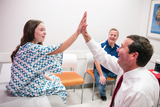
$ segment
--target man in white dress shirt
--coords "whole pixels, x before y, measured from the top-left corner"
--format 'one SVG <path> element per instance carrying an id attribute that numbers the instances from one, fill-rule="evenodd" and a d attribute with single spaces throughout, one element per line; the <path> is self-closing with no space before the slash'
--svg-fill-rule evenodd
<path id="1" fill-rule="evenodd" d="M 148 39 L 144 37 L 136 35 L 131 35 L 126 38 L 121 45 L 121 47 L 117 49 L 117 50 L 119 57 L 118 59 L 106 53 L 97 42 L 94 41 L 88 33 L 86 29 L 87 24 L 86 26 L 85 24 L 82 30 L 82 34 L 85 40 L 87 45 L 94 56 L 98 61 L 101 64 L 108 69 L 116 74 L 117 74 L 117 82 L 122 75 L 123 75 L 123 80 L 121 86 L 116 95 L 114 101 L 114 107 L 157 107 L 159 96 L 159 85 L 158 81 L 153 74 L 144 67 L 147 64 L 151 57 L 153 53 L 153 48 Z"/>

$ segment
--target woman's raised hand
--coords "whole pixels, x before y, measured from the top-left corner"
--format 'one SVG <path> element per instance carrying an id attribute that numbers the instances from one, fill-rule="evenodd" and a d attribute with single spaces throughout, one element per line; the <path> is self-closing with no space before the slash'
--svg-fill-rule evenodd
<path id="1" fill-rule="evenodd" d="M 77 33 L 80 34 L 82 33 L 82 29 L 83 29 L 87 26 L 86 22 L 87 16 L 87 12 L 85 12 L 78 27 L 77 29 Z"/>

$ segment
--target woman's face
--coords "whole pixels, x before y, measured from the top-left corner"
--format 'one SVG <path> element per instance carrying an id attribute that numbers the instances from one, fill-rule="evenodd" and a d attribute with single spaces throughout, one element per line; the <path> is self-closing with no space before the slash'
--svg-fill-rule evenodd
<path id="1" fill-rule="evenodd" d="M 32 41 L 36 44 L 40 42 L 44 42 L 45 37 L 46 35 L 46 31 L 45 27 L 43 23 L 41 23 L 36 27 L 34 35 L 34 41 Z"/>

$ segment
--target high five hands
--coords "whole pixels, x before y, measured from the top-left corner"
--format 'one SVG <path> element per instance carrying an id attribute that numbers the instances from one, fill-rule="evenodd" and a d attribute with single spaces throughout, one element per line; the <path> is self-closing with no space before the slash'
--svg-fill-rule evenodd
<path id="1" fill-rule="evenodd" d="M 78 27 L 77 32 L 79 34 L 81 34 L 85 32 L 87 24 L 86 25 L 87 16 L 87 12 L 85 12 Z"/>
<path id="2" fill-rule="evenodd" d="M 79 33 L 80 35 L 80 32 L 83 36 L 86 42 L 88 42 L 92 39 L 91 38 L 88 34 L 86 27 L 88 26 L 86 22 L 87 18 L 87 12 L 85 12 L 81 21 L 77 30 Z"/>

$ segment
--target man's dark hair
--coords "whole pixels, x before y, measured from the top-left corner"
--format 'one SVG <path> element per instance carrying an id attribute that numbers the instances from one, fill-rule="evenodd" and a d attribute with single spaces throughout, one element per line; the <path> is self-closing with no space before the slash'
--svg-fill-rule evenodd
<path id="1" fill-rule="evenodd" d="M 142 36 L 136 35 L 130 35 L 126 37 L 129 38 L 133 40 L 134 42 L 128 46 L 129 50 L 129 54 L 131 53 L 138 52 L 139 55 L 137 59 L 137 62 L 136 62 L 138 66 L 143 67 L 146 65 L 151 58 L 153 54 L 153 49 L 152 45 L 151 45 L 149 40 L 146 38 Z"/>

